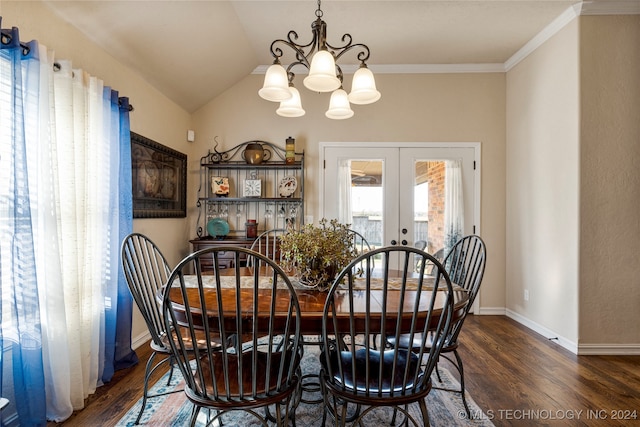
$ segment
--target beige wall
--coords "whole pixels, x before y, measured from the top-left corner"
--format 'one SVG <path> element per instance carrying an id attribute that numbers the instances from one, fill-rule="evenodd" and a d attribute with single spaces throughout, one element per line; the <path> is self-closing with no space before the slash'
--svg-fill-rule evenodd
<path id="1" fill-rule="evenodd" d="M 573 21 L 507 74 L 507 234 L 506 281 L 508 313 L 530 325 L 555 333 L 580 354 L 636 352 L 640 341 L 640 330 L 634 327 L 640 320 L 637 308 L 640 298 L 640 265 L 637 260 L 640 249 L 638 211 L 640 207 L 640 81 L 640 16 L 586 16 Z M 523 293 L 527 288 L 531 300 L 524 302 Z"/>
<path id="2" fill-rule="evenodd" d="M 60 19 L 39 2 L 1 0 L 0 11 L 3 27 L 19 27 L 21 40 L 35 39 L 51 50 L 55 50 L 55 58 L 70 59 L 74 68 L 81 68 L 103 80 L 105 84 L 119 91 L 120 96 L 128 96 L 135 109 L 130 115 L 131 130 L 177 150 L 188 154 L 190 162 L 194 156 L 188 151 L 191 147 L 186 141 L 186 132 L 190 124 L 190 115 L 148 84 L 129 69 L 95 46 L 80 33 Z M 142 232 L 150 236 L 162 249 L 171 263 L 177 263 L 187 252 L 189 248 L 186 237 L 190 234 L 186 219 L 134 219 L 134 231 Z M 148 330 L 136 309 L 132 334 L 134 341 Z M 188 199 L 188 206 L 195 206 L 195 199 Z"/>
<path id="3" fill-rule="evenodd" d="M 257 94 L 263 79 L 263 75 L 250 75 L 197 112 L 193 116 L 193 125 L 196 130 L 196 145 L 201 156 L 214 146 L 215 135 L 220 143 L 218 150 L 228 149 L 237 144 L 252 139 L 262 139 L 284 145 L 285 137 L 294 136 L 298 150 L 304 149 L 306 154 L 305 190 L 307 196 L 305 213 L 319 220 L 319 142 L 348 141 L 366 141 L 375 147 L 376 142 L 482 142 L 482 172 L 481 233 L 488 246 L 488 265 L 480 296 L 481 309 L 503 310 L 505 303 L 504 271 L 505 213 L 504 185 L 505 179 L 505 75 L 501 73 L 476 74 L 378 75 L 376 81 L 383 98 L 375 104 L 367 106 L 354 106 L 355 116 L 347 121 L 333 121 L 324 117 L 330 95 L 311 93 L 299 84 L 306 115 L 300 118 L 281 118 L 275 114 L 276 104 L 262 100 Z M 192 232 L 195 236 L 195 215 L 190 218 Z"/>
<path id="4" fill-rule="evenodd" d="M 507 214 L 506 229 L 506 306 L 511 315 L 522 318 L 555 332 L 568 341 L 568 346 L 574 346 L 578 339 L 578 290 L 579 170 L 579 66 L 578 47 L 579 29 L 578 20 L 575 20 L 507 73 L 507 85 L 506 210 Z M 524 300 L 524 290 L 529 291 L 529 301 Z"/>
<path id="5" fill-rule="evenodd" d="M 640 344 L 640 258 L 640 166 L 640 15 L 626 16 L 581 17 L 580 46 L 581 68 L 580 77 L 581 111 L 580 238 L 580 343 L 587 347 L 592 344 Z"/>

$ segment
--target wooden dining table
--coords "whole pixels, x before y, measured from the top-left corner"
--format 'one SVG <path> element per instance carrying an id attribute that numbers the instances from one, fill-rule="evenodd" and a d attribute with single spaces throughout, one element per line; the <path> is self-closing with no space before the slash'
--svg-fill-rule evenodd
<path id="1" fill-rule="evenodd" d="M 263 331 L 269 324 L 268 320 L 277 321 L 281 318 L 285 320 L 289 306 L 289 292 L 285 289 L 278 289 L 275 294 L 276 310 L 275 319 L 269 319 L 269 306 L 272 300 L 272 291 L 268 275 L 261 276 L 256 290 L 250 269 L 246 269 L 242 278 L 240 288 L 236 287 L 235 277 L 221 276 L 221 298 L 223 310 L 229 306 L 229 311 L 222 314 L 230 321 L 229 327 L 236 327 L 230 322 L 235 322 L 237 316 L 235 311 L 237 292 L 241 292 L 240 299 L 242 306 L 241 313 L 244 330 L 252 330 L 256 321 L 257 331 Z M 411 311 L 416 298 L 420 298 L 420 311 L 426 317 L 432 293 L 437 292 L 431 321 L 434 325 L 439 320 L 445 300 L 444 288 L 433 290 L 433 277 L 425 277 L 422 291 L 409 287 L 401 298 L 402 291 L 397 288 L 399 279 L 391 277 L 388 282 L 386 306 L 387 333 L 395 334 L 400 302 L 404 303 L 401 330 L 408 330 L 410 326 Z M 337 290 L 335 298 L 337 302 L 335 317 L 337 322 L 349 322 L 351 306 L 357 325 L 363 324 L 369 304 L 370 328 L 380 331 L 382 315 L 383 301 L 382 278 L 372 280 L 368 291 L 363 279 L 356 279 L 352 298 L 346 288 Z M 297 284 L 296 278 L 291 278 L 300 308 L 301 314 L 300 322 L 302 335 L 317 335 L 321 334 L 323 312 L 328 292 L 304 287 Z M 169 298 L 179 323 L 186 322 L 186 306 L 188 307 L 196 325 L 203 325 L 203 320 L 199 288 L 195 285 L 195 276 L 185 276 L 187 305 L 186 305 L 180 287 L 173 286 L 170 290 Z M 218 315 L 217 305 L 218 291 L 215 286 L 215 276 L 203 276 L 203 295 L 210 325 L 217 321 Z M 453 321 L 461 317 L 468 300 L 467 292 L 454 285 L 453 297 L 454 303 Z M 258 298 L 257 317 L 253 312 L 253 304 L 254 297 Z M 413 282 L 417 284 L 418 278 L 411 278 Z M 397 320 L 389 322 L 389 318 Z"/>

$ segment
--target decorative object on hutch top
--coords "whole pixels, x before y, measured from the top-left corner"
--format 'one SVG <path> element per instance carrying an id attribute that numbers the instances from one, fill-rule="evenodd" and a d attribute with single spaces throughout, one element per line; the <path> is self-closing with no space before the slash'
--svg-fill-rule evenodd
<path id="1" fill-rule="evenodd" d="M 294 162 L 287 162 L 286 148 L 266 141 L 256 140 L 244 142 L 226 151 L 217 151 L 218 142 L 217 138 L 213 151 L 209 151 L 200 161 L 200 182 L 197 201 L 198 215 L 196 230 L 197 237 L 191 241 L 194 251 L 213 246 L 230 245 L 249 248 L 257 235 L 266 230 L 275 229 L 298 229 L 304 224 L 304 152 L 295 153 Z M 220 197 L 212 181 L 226 178 L 227 192 L 225 197 Z M 228 259 L 228 266 L 233 267 L 233 259 Z"/>
<path id="2" fill-rule="evenodd" d="M 271 152 L 269 149 L 265 149 L 260 143 L 248 143 L 246 147 L 242 152 L 242 156 L 248 164 L 260 164 L 264 161 L 268 161 L 271 157 Z"/>
<path id="3" fill-rule="evenodd" d="M 300 64 L 309 70 L 309 74 L 303 81 L 305 87 L 314 92 L 332 92 L 329 108 L 325 114 L 329 119 L 346 119 L 352 117 L 354 113 L 350 106 L 350 102 L 356 104 L 369 104 L 377 101 L 382 96 L 377 90 L 373 74 L 367 67 L 366 63 L 370 55 L 369 47 L 361 43 L 353 44 L 351 34 L 344 34 L 341 39 L 343 46 L 333 46 L 326 41 L 326 24 L 322 19 L 321 1 L 317 0 L 318 7 L 315 13 L 316 19 L 311 25 L 313 39 L 307 44 L 296 44 L 299 37 L 294 30 L 289 31 L 286 40 L 278 39 L 272 42 L 270 50 L 275 62 L 266 71 L 263 87 L 258 92 L 263 99 L 280 103 L 280 107 L 276 110 L 277 114 L 284 117 L 298 117 L 306 114 L 301 104 L 300 94 L 293 84 L 295 75 L 291 69 Z M 360 68 L 354 73 L 351 91 L 348 96 L 343 87 L 343 72 L 341 66 L 336 63 L 343 55 L 353 49 L 357 52 L 357 58 L 360 62 Z M 279 59 L 284 55 L 282 46 L 289 47 L 293 52 L 295 59 L 285 70 Z M 306 48 L 310 49 L 305 53 Z"/>
<path id="4" fill-rule="evenodd" d="M 290 164 L 295 162 L 295 139 L 289 136 L 286 140 L 285 150 L 286 148 L 285 160 L 287 164 Z"/>
<path id="5" fill-rule="evenodd" d="M 187 156 L 179 152 L 131 131 L 132 178 L 133 218 L 153 218 L 186 217 L 186 174 Z"/>

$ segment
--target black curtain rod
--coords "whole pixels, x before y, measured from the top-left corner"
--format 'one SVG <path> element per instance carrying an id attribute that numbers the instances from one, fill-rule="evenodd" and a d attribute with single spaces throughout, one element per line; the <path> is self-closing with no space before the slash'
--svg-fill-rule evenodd
<path id="1" fill-rule="evenodd" d="M 61 70 L 61 66 L 59 63 L 55 62 L 54 62 L 53 66 L 54 72 L 57 72 Z M 134 111 L 134 109 L 133 105 L 129 104 L 128 109 L 129 112 Z M 119 105 L 121 105 L 121 101 L 119 99 Z"/>
<path id="2" fill-rule="evenodd" d="M 128 111 L 134 111 L 134 108 L 132 104 L 128 104 Z M 118 102 L 119 106 L 122 106 L 122 100 L 121 102 L 122 97 L 121 99 L 120 97 Z"/>
<path id="3" fill-rule="evenodd" d="M 13 39 L 13 38 L 10 31 L 11 30 L 3 29 L 1 31 L 1 43 L 5 45 L 10 45 Z M 22 50 L 22 54 L 26 56 L 30 53 L 30 48 L 27 44 L 20 42 L 19 43 L 19 44 Z"/>
<path id="4" fill-rule="evenodd" d="M 11 35 L 11 31 L 7 29 L 0 29 L 0 43 L 7 45 L 11 44 L 13 38 Z M 30 49 L 29 45 L 19 41 L 20 48 L 21 46 L 23 57 L 29 54 L 31 49 Z M 53 65 L 54 72 L 58 71 L 62 68 L 59 63 L 55 62 Z M 133 105 L 129 104 L 128 110 L 133 112 L 134 108 Z M 120 106 L 120 100 L 119 103 Z"/>

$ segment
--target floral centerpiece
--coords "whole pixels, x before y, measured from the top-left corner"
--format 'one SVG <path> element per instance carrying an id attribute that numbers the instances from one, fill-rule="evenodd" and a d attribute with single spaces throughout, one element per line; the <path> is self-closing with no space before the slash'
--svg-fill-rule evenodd
<path id="1" fill-rule="evenodd" d="M 334 219 L 330 221 L 323 218 L 317 226 L 307 224 L 297 231 L 291 231 L 281 237 L 280 248 L 285 268 L 295 272 L 297 278 L 303 286 L 325 289 L 329 287 L 335 277 L 351 260 L 357 256 L 357 252 L 354 242 L 354 235 L 348 225 L 342 224 Z"/>

